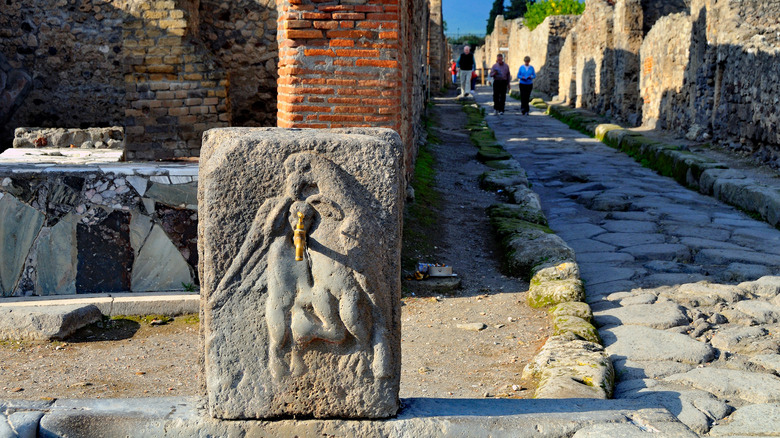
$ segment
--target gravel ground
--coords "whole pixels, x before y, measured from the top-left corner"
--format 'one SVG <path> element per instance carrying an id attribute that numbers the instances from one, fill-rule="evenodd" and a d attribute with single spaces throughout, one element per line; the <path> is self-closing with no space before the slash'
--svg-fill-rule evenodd
<path id="1" fill-rule="evenodd" d="M 499 271 L 500 257 L 485 212 L 486 206 L 499 201 L 497 195 L 478 189 L 477 177 L 487 169 L 475 159 L 476 150 L 463 127 L 466 119 L 451 89 L 447 97 L 435 99 L 432 115 L 438 126 L 435 130 L 442 143 L 430 146 L 436 172 L 436 186 L 443 196 L 435 211 L 437 219 L 432 231 L 428 233 L 430 253 L 406 245 L 405 254 L 422 262 L 436 262 L 451 265 L 463 283 L 461 289 L 447 293 L 431 289 L 426 282 L 404 281 L 401 397 L 473 398 L 478 397 L 531 397 L 535 383 L 520 380 L 522 370 L 550 334 L 549 320 L 545 312 L 531 309 L 524 303 L 528 283 L 502 275 Z M 168 395 L 192 395 L 200 392 L 198 325 L 195 317 L 178 317 L 167 325 L 150 325 L 147 321 L 121 320 L 90 326 L 62 343 L 0 343 L 0 398 L 14 399 L 154 397 Z M 485 325 L 478 331 L 468 324 Z M 405 226 L 415 227 L 407 218 Z"/>

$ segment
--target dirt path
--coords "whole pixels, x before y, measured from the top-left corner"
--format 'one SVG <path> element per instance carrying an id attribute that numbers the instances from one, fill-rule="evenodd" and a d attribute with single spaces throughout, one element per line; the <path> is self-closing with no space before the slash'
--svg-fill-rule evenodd
<path id="1" fill-rule="evenodd" d="M 402 315 L 403 321 L 401 397 L 434 397 L 471 398 L 488 396 L 531 397 L 534 383 L 520 380 L 522 369 L 549 335 L 548 318 L 544 312 L 530 309 L 525 304 L 526 283 L 502 275 L 499 271 L 499 257 L 484 208 L 498 200 L 496 195 L 479 189 L 477 179 L 486 168 L 474 159 L 476 151 L 464 129 L 465 117 L 451 90 L 450 97 L 436 99 L 432 113 L 438 124 L 437 134 L 443 143 L 430 146 L 436 172 L 436 186 L 442 195 L 434 214 L 434 232 L 428 232 L 424 247 L 416 248 L 406 244 L 405 255 L 423 261 L 451 264 L 462 281 L 462 288 L 447 294 L 427 290 L 425 281 L 414 284 L 403 299 Z M 125 320 L 89 327 L 63 343 L 0 343 L 0 399 L 109 398 L 199 394 L 198 325 L 192 318 L 182 317 L 167 325 L 153 326 L 144 321 Z M 457 326 L 471 323 L 484 324 L 484 330 L 474 331 Z M 407 218 L 405 226 L 415 227 Z"/>

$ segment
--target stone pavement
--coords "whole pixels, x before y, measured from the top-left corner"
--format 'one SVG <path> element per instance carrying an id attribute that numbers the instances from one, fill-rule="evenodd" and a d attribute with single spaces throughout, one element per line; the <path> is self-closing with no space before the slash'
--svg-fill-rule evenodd
<path id="1" fill-rule="evenodd" d="M 492 89 L 478 86 L 475 101 L 487 110 L 487 121 L 499 141 L 526 170 L 532 189 L 540 196 L 550 227 L 574 249 L 598 330 L 617 374 L 614 398 L 641 401 L 651 406 L 665 407 L 693 431 L 710 436 L 780 436 L 780 250 L 780 231 L 716 200 L 683 187 L 672 180 L 641 166 L 628 156 L 572 129 L 534 108 L 530 116 L 521 116 L 518 101 L 509 98 L 504 116 L 492 115 Z"/>

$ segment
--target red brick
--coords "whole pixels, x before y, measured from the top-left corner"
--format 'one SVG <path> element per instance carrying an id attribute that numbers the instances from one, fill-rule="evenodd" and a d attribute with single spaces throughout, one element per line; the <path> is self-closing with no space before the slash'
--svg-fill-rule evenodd
<path id="1" fill-rule="evenodd" d="M 313 103 L 325 103 L 326 101 L 326 99 L 321 97 L 313 96 L 309 96 L 308 98 L 308 102 Z"/>
<path id="2" fill-rule="evenodd" d="M 302 105 L 288 104 L 289 103 L 279 102 L 276 107 L 281 111 L 291 113 L 312 112 L 327 113 L 331 113 L 331 108 L 328 106 Z"/>
<path id="3" fill-rule="evenodd" d="M 341 21 L 340 24 L 340 28 L 345 29 L 351 29 L 355 27 L 355 21 Z"/>
<path id="4" fill-rule="evenodd" d="M 362 100 L 361 98 L 348 98 L 336 97 L 332 97 L 328 99 L 330 104 L 361 104 Z"/>
<path id="5" fill-rule="evenodd" d="M 393 60 L 386 60 L 364 59 L 357 59 L 356 62 L 356 66 L 361 67 L 365 66 L 368 67 L 393 68 L 398 68 L 398 62 Z"/>
<path id="6" fill-rule="evenodd" d="M 331 14 L 329 13 L 315 12 L 304 12 L 300 15 L 302 19 L 313 20 L 330 20 L 331 18 Z"/>
<path id="7" fill-rule="evenodd" d="M 280 22 L 288 20 L 296 20 L 301 18 L 301 14 L 298 12 L 287 12 L 279 15 L 277 21 Z"/>
<path id="8" fill-rule="evenodd" d="M 327 6 L 321 6 L 317 9 L 322 12 L 329 12 L 348 11 L 352 11 L 354 10 L 354 6 L 348 5 L 331 5 Z"/>
<path id="9" fill-rule="evenodd" d="M 305 96 L 299 96 L 283 94 L 279 94 L 277 98 L 278 103 L 279 102 L 290 103 L 300 103 L 304 102 L 305 98 Z"/>
<path id="10" fill-rule="evenodd" d="M 331 47 L 354 47 L 355 43 L 353 40 L 341 39 L 334 39 L 329 41 L 331 42 L 329 43 Z"/>
<path id="11" fill-rule="evenodd" d="M 398 39 L 398 34 L 395 30 L 390 32 L 379 32 L 379 38 L 382 39 Z"/>
<path id="12" fill-rule="evenodd" d="M 351 67 L 355 65 L 354 61 L 351 60 L 337 59 L 333 61 L 333 65 L 336 66 L 347 67 Z"/>
<path id="13" fill-rule="evenodd" d="M 346 49 L 340 50 L 336 49 L 336 54 L 341 57 L 362 57 L 371 58 L 380 56 L 380 52 L 377 50 Z"/>
<path id="14" fill-rule="evenodd" d="M 304 39 L 323 38 L 323 32 L 319 30 L 310 29 L 312 30 L 287 30 L 282 33 L 281 38 L 300 39 Z"/>
<path id="15" fill-rule="evenodd" d="M 312 27 L 312 22 L 309 20 L 286 20 L 282 22 L 282 29 L 297 29 L 308 28 Z"/>
<path id="16" fill-rule="evenodd" d="M 399 109 L 398 105 L 393 107 L 382 107 L 378 108 L 378 113 L 381 114 L 395 114 L 399 113 Z"/>
<path id="17" fill-rule="evenodd" d="M 316 5 L 306 4 L 302 4 L 300 5 L 290 5 L 289 10 L 306 11 L 314 11 L 316 7 L 314 6 Z"/>
<path id="18" fill-rule="evenodd" d="M 378 29 L 382 24 L 383 23 L 372 21 L 362 21 L 358 23 L 357 22 L 357 27 L 363 29 Z"/>
<path id="19" fill-rule="evenodd" d="M 336 29 L 339 27 L 339 23 L 336 21 L 314 21 L 313 24 L 314 28 L 327 30 Z"/>
<path id="20" fill-rule="evenodd" d="M 329 49 L 305 49 L 303 53 L 307 56 L 331 56 L 329 57 L 335 56 L 333 50 Z"/>
<path id="21" fill-rule="evenodd" d="M 357 83 L 358 86 L 367 87 L 384 87 L 389 85 L 387 81 L 377 80 L 358 80 Z"/>
<path id="22" fill-rule="evenodd" d="M 301 80 L 300 78 L 300 83 L 307 85 L 324 85 L 327 83 L 325 78 L 302 78 Z"/>
<path id="23" fill-rule="evenodd" d="M 326 81 L 327 85 L 344 86 L 354 86 L 356 85 L 360 82 L 355 80 L 349 79 L 327 79 Z"/>
<path id="24" fill-rule="evenodd" d="M 353 39 L 364 38 L 375 39 L 375 32 L 358 30 L 331 30 L 327 32 L 327 38 L 351 38 Z"/>
<path id="25" fill-rule="evenodd" d="M 355 7 L 355 11 L 358 12 L 383 12 L 384 10 L 385 9 L 381 6 L 375 5 L 356 5 Z"/>
<path id="26" fill-rule="evenodd" d="M 396 99 L 363 99 L 362 102 L 365 106 L 366 105 L 389 106 L 398 104 L 400 102 Z"/>
<path id="27" fill-rule="evenodd" d="M 332 14 L 334 20 L 363 20 L 366 18 L 366 14 L 362 13 L 350 13 L 336 12 Z"/>
<path id="28" fill-rule="evenodd" d="M 369 13 L 365 15 L 367 20 L 386 21 L 398 21 L 398 13 Z"/>
<path id="29" fill-rule="evenodd" d="M 338 90 L 338 95 L 355 95 L 370 96 L 374 96 L 378 97 L 381 96 L 381 92 L 379 90 L 369 89 L 355 89 L 343 88 Z"/>
<path id="30" fill-rule="evenodd" d="M 364 121 L 371 122 L 391 122 L 395 120 L 395 118 L 394 117 L 386 116 L 366 116 Z"/>
<path id="31" fill-rule="evenodd" d="M 364 121 L 365 117 L 364 116 L 348 115 L 320 115 L 319 118 L 320 121 L 325 121 L 346 122 L 350 121 L 355 122 L 360 122 Z"/>
<path id="32" fill-rule="evenodd" d="M 355 113 L 372 114 L 376 113 L 376 109 L 371 107 L 347 106 L 337 106 L 333 108 L 333 113 Z"/>
<path id="33" fill-rule="evenodd" d="M 295 91 L 290 94 L 333 94 L 335 93 L 334 89 L 325 87 L 295 87 Z"/>
<path id="34" fill-rule="evenodd" d="M 398 29 L 399 27 L 399 23 L 395 21 L 387 21 L 381 23 L 381 28 L 384 29 Z"/>

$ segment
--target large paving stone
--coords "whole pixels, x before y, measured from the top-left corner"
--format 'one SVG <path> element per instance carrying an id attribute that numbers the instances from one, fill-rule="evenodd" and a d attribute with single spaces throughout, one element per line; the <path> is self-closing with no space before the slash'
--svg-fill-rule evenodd
<path id="1" fill-rule="evenodd" d="M 618 247 L 626 247 L 649 244 L 664 243 L 664 237 L 662 234 L 623 232 L 609 232 L 597 236 L 593 239 Z"/>
<path id="2" fill-rule="evenodd" d="M 575 251 L 578 254 L 582 253 L 601 252 L 610 252 L 616 250 L 615 246 L 606 244 L 592 239 L 576 238 L 573 236 L 568 238 L 563 237 L 567 242 Z"/>
<path id="3" fill-rule="evenodd" d="M 62 339 L 82 327 L 102 319 L 102 314 L 96 306 L 90 304 L 86 305 L 34 306 L 5 307 L 0 310 L 0 339 L 7 340 L 43 340 Z"/>
<path id="4" fill-rule="evenodd" d="M 612 360 L 616 375 L 616 380 L 621 381 L 626 381 L 636 379 L 660 379 L 672 375 L 686 372 L 693 368 L 693 365 L 672 361 L 661 361 L 657 360 L 643 361 L 637 361 L 625 359 Z"/>
<path id="5" fill-rule="evenodd" d="M 712 393 L 721 398 L 728 399 L 738 398 L 748 403 L 775 403 L 780 402 L 780 378 L 771 374 L 760 373 L 745 371 L 705 367 L 693 369 L 683 374 L 672 375 L 664 379 L 667 381 L 684 384 Z"/>
<path id="6" fill-rule="evenodd" d="M 621 251 L 629 254 L 641 261 L 652 260 L 667 260 L 686 261 L 690 259 L 690 251 L 687 246 L 681 244 L 667 243 L 658 243 L 654 244 L 644 244 L 622 248 Z"/>
<path id="7" fill-rule="evenodd" d="M 771 299 L 779 295 L 780 295 L 780 276 L 765 276 L 754 281 L 739 283 L 739 288 L 747 292 L 758 296 L 765 299 Z"/>
<path id="8" fill-rule="evenodd" d="M 727 416 L 731 409 L 727 404 L 705 391 L 692 389 L 651 379 L 644 379 L 622 382 L 616 388 L 615 398 L 643 401 L 649 405 L 660 405 L 665 407 L 681 421 L 697 433 L 704 434 L 709 431 L 712 420 L 717 421 Z"/>
<path id="9" fill-rule="evenodd" d="M 556 230 L 556 231 L 564 240 L 583 239 L 587 239 L 605 232 L 606 230 L 599 226 L 587 223 L 583 223 L 579 224 L 572 224 L 564 229 Z"/>
<path id="10" fill-rule="evenodd" d="M 6 194 L 0 198 L 0 255 L 0 296 L 7 296 L 12 295 L 31 247 L 43 224 L 44 216 L 37 210 L 21 202 L 10 194 Z"/>
<path id="11" fill-rule="evenodd" d="M 600 226 L 613 233 L 655 233 L 657 230 L 657 225 L 651 221 L 627 220 L 613 220 L 611 221 L 607 221 Z"/>
<path id="12" fill-rule="evenodd" d="M 659 295 L 670 299 L 686 307 L 711 306 L 720 303 L 733 303 L 742 299 L 745 297 L 745 292 L 736 286 L 704 282 L 683 284 L 676 288 L 666 291 L 662 291 Z"/>
<path id="13" fill-rule="evenodd" d="M 629 280 L 636 276 L 638 270 L 628 267 L 616 267 L 600 263 L 580 263 L 581 275 L 583 279 L 585 279 L 588 285 L 597 285 L 603 283 L 625 280 Z"/>
<path id="14" fill-rule="evenodd" d="M 397 133 L 388 129 L 303 130 L 227 128 L 207 131 L 204 135 L 199 178 L 199 240 L 206 385 L 210 415 L 223 419 L 248 419 L 286 416 L 360 418 L 382 418 L 394 415 L 399 407 L 400 353 L 400 250 L 403 197 L 402 145 Z M 297 262 L 292 229 L 302 220 L 306 240 Z"/>
<path id="15" fill-rule="evenodd" d="M 767 404 L 757 404 L 744 406 L 736 410 L 729 418 L 729 422 L 713 426 L 708 435 L 715 437 L 726 436 L 780 436 L 780 404 L 776 403 L 769 403 Z"/>
<path id="16" fill-rule="evenodd" d="M 727 265 L 734 262 L 750 264 L 760 264 L 776 266 L 780 266 L 780 256 L 758 252 L 741 250 L 717 249 L 703 249 L 697 253 L 694 260 L 697 264 L 708 265 Z"/>
<path id="17" fill-rule="evenodd" d="M 718 349 L 733 353 L 751 354 L 770 353 L 778 352 L 779 342 L 768 336 L 770 331 L 762 327 L 744 327 L 738 326 L 723 329 L 714 334 L 711 340 L 711 345 Z"/>
<path id="18" fill-rule="evenodd" d="M 689 324 L 689 320 L 680 306 L 672 302 L 667 301 L 658 303 L 633 305 L 600 311 L 594 313 L 594 321 L 599 327 L 622 325 L 640 325 L 658 329 L 665 329 Z"/>
<path id="19" fill-rule="evenodd" d="M 632 262 L 636 259 L 629 254 L 617 252 L 590 252 L 576 251 L 576 246 L 572 245 L 575 249 L 578 261 L 581 263 L 617 263 Z"/>
<path id="20" fill-rule="evenodd" d="M 755 319 L 760 324 L 766 324 L 780 321 L 780 306 L 775 305 L 764 301 L 756 300 L 747 300 L 738 302 L 734 306 L 735 309 Z"/>
<path id="21" fill-rule="evenodd" d="M 709 345 L 692 339 L 686 335 L 639 326 L 618 326 L 598 331 L 609 355 L 614 359 L 624 358 L 637 361 L 661 360 L 674 361 L 690 364 L 697 364 L 709 362 L 714 358 L 714 351 Z"/>

